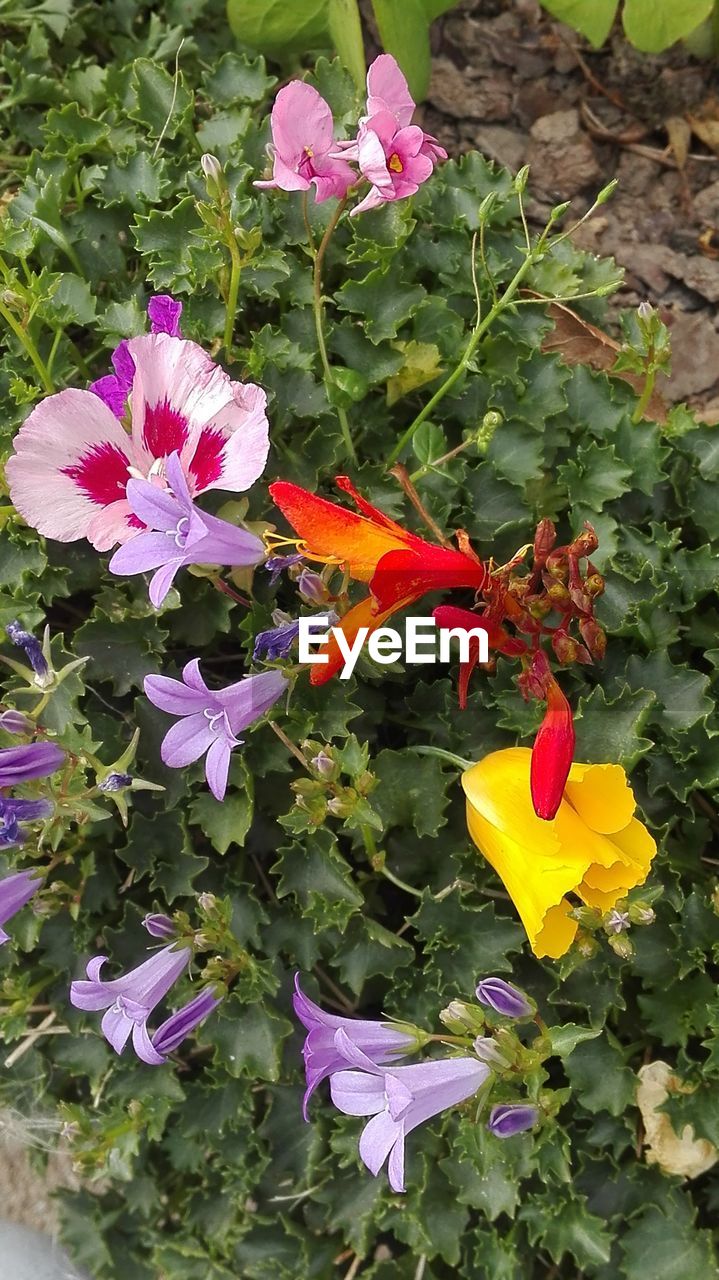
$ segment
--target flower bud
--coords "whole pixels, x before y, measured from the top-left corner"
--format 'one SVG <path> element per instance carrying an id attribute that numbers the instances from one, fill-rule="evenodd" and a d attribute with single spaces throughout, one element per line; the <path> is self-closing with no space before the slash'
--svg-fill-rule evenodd
<path id="1" fill-rule="evenodd" d="M 584 530 L 573 541 L 567 549 L 569 555 L 575 556 L 579 558 L 591 556 L 599 547 L 599 539 L 592 525 L 585 521 Z"/>
<path id="2" fill-rule="evenodd" d="M 11 734 L 29 734 L 35 732 L 35 726 L 33 722 L 21 712 L 14 709 L 8 709 L 0 713 L 0 728 Z"/>
<path id="3" fill-rule="evenodd" d="M 604 917 L 603 924 L 607 933 L 619 934 L 630 928 L 630 917 L 627 911 L 619 911 L 615 907 Z"/>
<path id="4" fill-rule="evenodd" d="M 546 592 L 553 608 L 559 610 L 560 612 L 567 611 L 571 604 L 571 596 L 569 590 L 561 581 L 550 579 L 546 586 Z"/>
<path id="5" fill-rule="evenodd" d="M 176 937 L 176 930 L 173 920 L 166 915 L 154 913 L 146 915 L 142 922 L 144 927 L 151 936 L 162 939 L 168 939 Z"/>
<path id="6" fill-rule="evenodd" d="M 548 518 L 542 518 L 536 528 L 533 547 L 533 560 L 535 570 L 542 567 L 556 542 L 556 529 L 554 523 Z"/>
<path id="7" fill-rule="evenodd" d="M 637 307 L 637 314 L 640 321 L 646 323 L 652 319 L 654 313 L 654 309 L 650 303 L 646 299 Z"/>
<path id="8" fill-rule="evenodd" d="M 101 792 L 106 793 L 118 792 L 132 785 L 133 779 L 131 775 L 126 773 L 111 772 L 98 784 L 98 788 Z"/>
<path id="9" fill-rule="evenodd" d="M 490 1007 L 503 1016 L 511 1018 L 532 1017 L 536 1011 L 536 1005 L 522 992 L 503 979 L 496 977 L 489 977 L 480 981 L 476 989 L 476 996 L 480 1002 Z"/>
<path id="10" fill-rule="evenodd" d="M 629 937 L 624 933 L 609 936 L 608 941 L 612 949 L 619 958 L 624 959 L 630 959 L 634 954 L 634 947 Z"/>
<path id="11" fill-rule="evenodd" d="M 582 619 L 579 624 L 579 629 L 583 639 L 593 659 L 600 661 L 604 658 L 607 642 L 606 635 L 595 619 L 590 617 Z"/>
<path id="12" fill-rule="evenodd" d="M 333 796 L 327 802 L 327 809 L 333 816 L 343 818 L 350 816 L 353 813 L 356 806 L 356 799 L 352 789 L 345 789 L 342 795 Z"/>
<path id="13" fill-rule="evenodd" d="M 647 903 L 643 901 L 637 901 L 629 905 L 628 912 L 631 923 L 642 926 L 647 926 L 653 924 L 656 919 L 656 915 L 652 907 Z"/>
<path id="14" fill-rule="evenodd" d="M 600 945 L 593 935 L 584 931 L 577 932 L 574 944 L 577 952 L 584 960 L 588 960 L 594 957 L 600 951 Z"/>
<path id="15" fill-rule="evenodd" d="M 584 588 L 586 592 L 592 599 L 604 593 L 605 587 L 605 581 L 603 576 L 595 571 L 586 577 L 584 584 Z"/>
<path id="16" fill-rule="evenodd" d="M 539 1120 L 539 1112 L 537 1108 L 528 1104 L 514 1103 L 496 1105 L 492 1108 L 487 1126 L 488 1130 L 496 1137 L 505 1139 L 534 1127 Z"/>
<path id="17" fill-rule="evenodd" d="M 522 194 L 525 190 L 527 185 L 530 169 L 529 165 L 524 165 L 517 173 L 514 180 L 514 189 L 517 194 Z"/>
<path id="18" fill-rule="evenodd" d="M 580 647 L 576 641 L 568 635 L 566 631 L 562 630 L 558 630 L 553 633 L 551 644 L 557 660 L 563 664 L 568 664 L 577 661 Z"/>
<path id="19" fill-rule="evenodd" d="M 501 1071 L 506 1070 L 512 1063 L 502 1054 L 494 1038 L 487 1036 L 478 1036 L 474 1041 L 473 1048 L 479 1059 L 492 1067 Z"/>
<path id="20" fill-rule="evenodd" d="M 321 777 L 328 780 L 337 776 L 338 768 L 334 759 L 322 749 L 319 753 L 310 760 L 312 767 L 319 773 Z"/>
<path id="21" fill-rule="evenodd" d="M 320 575 L 308 568 L 304 568 L 301 572 L 297 582 L 299 592 L 307 602 L 319 605 L 325 604 L 330 598 L 326 585 Z"/>
<path id="22" fill-rule="evenodd" d="M 484 1028 L 485 1022 L 483 1013 L 475 1006 L 459 1000 L 452 1000 L 448 1006 L 439 1012 L 439 1020 L 454 1033 L 463 1033 L 469 1031 L 474 1036 Z"/>
<path id="23" fill-rule="evenodd" d="M 217 905 L 217 899 L 215 894 L 204 891 L 198 897 L 197 902 L 198 906 L 204 913 L 208 913 L 214 910 Z"/>
<path id="24" fill-rule="evenodd" d="M 547 558 L 545 567 L 547 572 L 553 578 L 563 583 L 567 583 L 569 575 L 565 551 L 560 549 L 550 553 Z"/>
<path id="25" fill-rule="evenodd" d="M 615 178 L 610 181 L 610 183 L 605 186 L 596 197 L 595 204 L 597 206 L 604 204 L 611 198 L 618 184 L 618 179 Z"/>

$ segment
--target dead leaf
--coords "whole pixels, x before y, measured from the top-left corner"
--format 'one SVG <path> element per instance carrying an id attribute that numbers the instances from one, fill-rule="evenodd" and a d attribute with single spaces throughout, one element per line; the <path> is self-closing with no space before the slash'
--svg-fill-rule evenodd
<path id="1" fill-rule="evenodd" d="M 646 1159 L 648 1164 L 658 1164 L 663 1172 L 689 1179 L 697 1177 L 713 1166 L 719 1158 L 719 1152 L 709 1140 L 696 1138 L 692 1125 L 685 1125 L 680 1134 L 675 1131 L 668 1115 L 659 1110 L 671 1093 L 692 1093 L 692 1087 L 685 1084 L 664 1061 L 658 1060 L 641 1066 L 638 1072 L 637 1104 L 641 1113 L 644 1126 Z"/>
<path id="2" fill-rule="evenodd" d="M 710 149 L 719 154 L 719 119 L 702 119 L 695 116 L 688 116 L 687 121 L 698 138 L 707 145 Z"/>
<path id="3" fill-rule="evenodd" d="M 620 350 L 620 345 L 600 329 L 584 320 L 564 304 L 552 303 L 547 307 L 547 313 L 555 322 L 554 330 L 547 335 L 542 345 L 543 353 L 556 353 L 564 363 L 570 366 L 581 364 L 598 371 L 603 371 L 628 383 L 639 396 L 642 392 L 643 380 L 641 376 L 630 372 L 613 373 L 613 367 Z M 646 414 L 649 419 L 661 424 L 667 420 L 668 408 L 666 402 L 659 392 L 655 391 L 648 404 Z"/>
<path id="4" fill-rule="evenodd" d="M 686 118 L 678 116 L 668 117 L 664 124 L 669 138 L 669 143 L 680 170 L 684 169 L 689 154 L 692 132 L 692 126 Z"/>

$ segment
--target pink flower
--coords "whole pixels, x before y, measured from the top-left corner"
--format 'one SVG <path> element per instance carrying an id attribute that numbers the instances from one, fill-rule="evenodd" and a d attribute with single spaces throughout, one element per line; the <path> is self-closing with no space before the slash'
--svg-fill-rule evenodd
<path id="1" fill-rule="evenodd" d="M 342 157 L 358 162 L 362 175 L 372 184 L 369 193 L 351 212 L 353 216 L 388 202 L 412 195 L 431 174 L 436 163 L 447 158 L 447 153 L 433 137 L 411 123 L 415 107 L 407 82 L 395 59 L 389 53 L 376 58 L 367 73 L 367 115 L 361 119 L 357 139 L 352 143 L 340 145 Z"/>
<path id="2" fill-rule="evenodd" d="M 357 178 L 345 159 L 331 155 L 337 145 L 334 140 L 332 111 L 328 104 L 312 86 L 301 81 L 293 81 L 278 92 L 271 115 L 273 166 L 273 180 L 254 182 L 258 188 L 279 188 L 286 191 L 306 191 L 314 183 L 317 203 L 332 197 L 343 198 Z"/>
<path id="3" fill-rule="evenodd" d="M 161 299 L 163 315 L 150 303 L 154 333 L 122 342 L 112 358 L 116 372 L 86 390 L 68 389 L 44 399 L 31 413 L 16 436 L 6 470 L 12 501 L 29 525 L 45 536 L 67 543 L 86 537 L 99 552 L 130 539 L 144 525 L 132 512 L 125 492 L 129 478 L 146 479 L 166 489 L 165 460 L 177 451 L 192 497 L 211 488 L 246 491 L 263 471 L 269 447 L 265 392 L 257 385 L 236 383 L 195 343 L 175 335 L 178 315 L 168 313 L 169 299 Z"/>

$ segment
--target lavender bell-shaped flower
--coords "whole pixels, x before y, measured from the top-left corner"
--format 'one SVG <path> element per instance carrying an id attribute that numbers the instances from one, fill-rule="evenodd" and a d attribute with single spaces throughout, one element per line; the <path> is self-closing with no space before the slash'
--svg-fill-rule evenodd
<path id="1" fill-rule="evenodd" d="M 0 750 L 0 788 L 15 786 L 37 778 L 49 776 L 62 766 L 65 760 L 65 754 L 57 744 L 49 742 L 37 742 L 29 744 Z"/>
<path id="2" fill-rule="evenodd" d="M 539 1112 L 537 1108 L 528 1104 L 519 1103 L 515 1104 L 498 1104 L 492 1108 L 487 1125 L 488 1130 L 496 1137 L 505 1139 L 534 1127 L 539 1119 Z"/>
<path id="3" fill-rule="evenodd" d="M 179 1046 L 181 1042 L 213 1012 L 222 1001 L 222 996 L 215 995 L 215 988 L 210 986 L 203 989 L 200 993 L 165 1020 L 152 1036 L 152 1047 L 163 1060 Z"/>
<path id="4" fill-rule="evenodd" d="M 253 654 L 253 661 L 257 662 L 264 658 L 271 662 L 288 657 L 299 634 L 300 618 L 283 620 L 277 613 L 272 619 L 277 623 L 274 627 L 258 633 L 255 639 Z"/>
<path id="5" fill-rule="evenodd" d="M 9 920 L 24 906 L 28 903 L 41 886 L 44 878 L 43 873 L 33 868 L 14 873 L 3 878 L 0 882 L 0 945 L 9 940 L 9 935 L 2 926 Z"/>
<path id="6" fill-rule="evenodd" d="M 418 1047 L 417 1036 L 388 1022 L 347 1018 L 326 1012 L 302 992 L 296 973 L 293 1005 L 296 1016 L 308 1032 L 303 1047 L 303 1053 L 307 1086 L 303 1101 L 303 1116 L 308 1119 L 308 1101 L 320 1082 L 346 1066 L 346 1060 L 335 1044 L 335 1033 L 340 1030 L 377 1065 L 399 1059 Z"/>
<path id="7" fill-rule="evenodd" d="M 189 964 L 192 953 L 191 948 L 171 944 L 158 951 L 147 960 L 123 976 L 113 980 L 103 980 L 100 975 L 107 958 L 103 956 L 94 957 L 87 965 L 87 980 L 76 980 L 70 986 L 70 1000 L 75 1007 L 87 1011 L 106 1010 L 101 1025 L 103 1033 L 118 1054 L 122 1053 L 131 1034 L 134 1049 L 140 1059 L 150 1065 L 160 1065 L 165 1059 L 153 1046 L 147 1028 L 148 1018 Z"/>
<path id="8" fill-rule="evenodd" d="M 29 800 L 0 796 L 0 847 L 9 847 L 23 843 L 24 835 L 19 823 L 34 821 L 47 818 L 52 814 L 54 807 L 51 801 L 45 799 Z"/>
<path id="9" fill-rule="evenodd" d="M 221 801 L 225 795 L 231 751 L 242 743 L 237 735 L 267 712 L 288 688 L 288 681 L 280 671 L 274 670 L 247 677 L 221 690 L 209 690 L 199 671 L 199 659 L 194 659 L 184 667 L 182 681 L 158 675 L 146 676 L 144 686 L 147 697 L 159 709 L 181 718 L 167 733 L 161 746 L 161 759 L 170 768 L 182 768 L 201 758 L 206 752 L 205 774 L 213 795 Z"/>
<path id="10" fill-rule="evenodd" d="M 501 978 L 495 977 L 489 977 L 481 980 L 476 989 L 476 996 L 480 1002 L 490 1007 L 503 1016 L 511 1018 L 521 1018 L 533 1016 L 536 1011 L 536 1007 L 525 994 Z"/>
<path id="11" fill-rule="evenodd" d="M 170 489 L 163 489 L 144 479 L 130 479 L 127 484 L 127 498 L 134 515 L 147 527 L 116 550 L 109 563 L 110 572 L 120 575 L 133 575 L 155 569 L 149 588 L 150 600 L 156 608 L 163 602 L 180 568 L 194 564 L 214 564 L 245 567 L 256 565 L 265 557 L 264 543 L 256 536 L 225 521 L 201 511 L 193 502 L 178 453 L 174 451 L 166 460 L 166 474 Z"/>
<path id="12" fill-rule="evenodd" d="M 475 1057 L 459 1057 L 388 1068 L 377 1065 L 352 1042 L 341 1028 L 335 1034 L 335 1049 L 351 1069 L 340 1070 L 331 1075 L 330 1087 L 333 1104 L 345 1114 L 371 1116 L 360 1137 L 358 1154 L 375 1177 L 387 1160 L 390 1185 L 395 1192 L 404 1192 L 404 1148 L 406 1135 L 434 1116 L 474 1095 L 488 1078 L 491 1069 Z"/>

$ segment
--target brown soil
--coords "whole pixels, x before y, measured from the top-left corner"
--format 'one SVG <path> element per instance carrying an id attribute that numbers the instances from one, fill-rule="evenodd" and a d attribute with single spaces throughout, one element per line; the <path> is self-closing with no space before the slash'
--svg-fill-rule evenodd
<path id="1" fill-rule="evenodd" d="M 602 50 L 594 50 L 575 32 L 550 18 L 535 0 L 467 0 L 433 26 L 434 67 L 423 123 L 453 154 L 475 148 L 513 170 L 530 164 L 531 218 L 539 224 L 554 204 L 572 198 L 576 212 L 583 213 L 599 190 L 614 177 L 620 179 L 616 194 L 579 233 L 578 244 L 603 256 L 613 256 L 625 269 L 625 286 L 617 299 L 622 307 L 631 307 L 646 299 L 658 306 L 672 333 L 674 375 L 662 391 L 673 402 L 688 400 L 707 421 L 719 422 L 719 332 L 716 305 L 719 301 L 719 69 L 716 63 L 696 60 L 681 45 L 656 58 L 637 53 L 618 32 Z"/>

